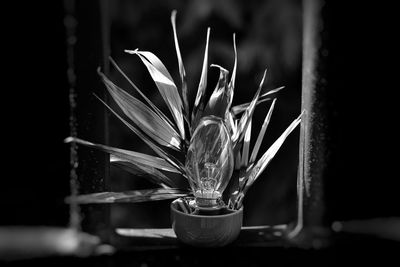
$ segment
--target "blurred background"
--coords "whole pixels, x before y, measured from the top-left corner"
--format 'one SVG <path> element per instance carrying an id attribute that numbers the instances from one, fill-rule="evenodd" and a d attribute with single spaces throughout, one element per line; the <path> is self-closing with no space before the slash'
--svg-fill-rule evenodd
<path id="1" fill-rule="evenodd" d="M 179 76 L 170 23 L 170 13 L 174 9 L 178 10 L 177 23 L 179 40 L 190 88 L 195 89 L 199 81 L 207 27 L 211 27 L 209 62 L 221 65 L 230 70 L 233 66 L 232 34 L 236 33 L 238 49 L 238 69 L 234 103 L 238 104 L 249 101 L 255 93 L 264 68 L 268 68 L 268 76 L 264 90 L 286 86 L 278 95 L 278 101 L 262 148 L 264 152 L 300 111 L 302 48 L 302 1 L 257 0 L 239 1 L 137 1 L 119 0 L 107 2 L 107 9 L 101 11 L 95 1 L 76 1 L 77 23 L 75 27 L 78 48 L 75 52 L 76 90 L 78 105 L 76 110 L 78 135 L 94 142 L 109 140 L 110 145 L 143 152 L 149 150 L 114 117 L 109 116 L 102 105 L 93 97 L 92 92 L 104 95 L 104 89 L 96 76 L 96 67 L 104 64 L 103 44 L 107 41 L 107 51 L 128 75 L 162 110 L 165 106 L 143 65 L 135 57 L 124 54 L 122 50 L 137 48 L 155 53 L 164 63 L 177 82 Z M 336 221 L 400 216 L 398 185 L 397 154 L 399 148 L 397 124 L 397 74 L 398 50 L 393 38 L 395 34 L 395 16 L 390 14 L 390 7 L 366 3 L 351 5 L 332 1 L 323 5 L 321 45 L 325 49 L 318 64 L 325 88 L 327 125 L 326 129 L 327 163 L 323 178 L 323 197 L 318 204 L 323 206 L 321 213 L 323 223 L 327 225 Z M 3 8 L 12 16 L 3 23 L 2 41 L 7 47 L 4 51 L 2 126 L 4 155 L 0 201 L 0 226 L 30 225 L 68 226 L 70 209 L 63 200 L 70 194 L 70 146 L 63 143 L 63 139 L 70 135 L 70 101 L 68 78 L 67 28 L 65 18 L 65 7 L 69 1 L 29 2 Z M 293 220 L 296 213 L 296 181 L 298 158 L 298 131 L 294 131 L 270 165 L 249 192 L 245 204 L 245 225 L 275 224 Z M 151 184 L 113 168 L 107 177 L 106 156 L 82 147 L 78 149 L 80 164 L 78 170 L 81 193 L 149 188 Z M 123 227 L 169 227 L 168 200 L 163 202 L 117 205 L 111 207 L 85 207 L 81 212 L 90 217 L 90 209 L 96 210 L 100 217 L 110 215 L 111 225 Z M 260 126 L 270 104 L 258 106 L 253 124 Z M 112 81 L 134 93 L 112 67 L 109 71 Z M 217 71 L 211 69 L 208 90 L 212 91 L 217 80 Z M 102 22 L 109 26 L 108 38 L 101 40 Z M 96 20 L 106 15 L 107 20 Z M 189 97 L 194 97 L 194 89 Z"/>

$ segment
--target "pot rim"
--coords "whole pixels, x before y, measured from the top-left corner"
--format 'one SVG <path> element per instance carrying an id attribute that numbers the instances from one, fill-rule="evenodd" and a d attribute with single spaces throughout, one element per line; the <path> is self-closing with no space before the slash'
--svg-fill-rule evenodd
<path id="1" fill-rule="evenodd" d="M 177 199 L 173 201 L 172 201 L 170 205 L 171 209 L 172 210 L 177 213 L 181 214 L 188 217 L 199 218 L 224 218 L 236 215 L 236 214 L 244 212 L 243 211 L 243 206 L 238 210 L 227 209 L 233 212 L 221 215 L 203 215 L 191 214 L 185 213 L 177 209 L 176 208 L 174 202 L 178 200 Z"/>

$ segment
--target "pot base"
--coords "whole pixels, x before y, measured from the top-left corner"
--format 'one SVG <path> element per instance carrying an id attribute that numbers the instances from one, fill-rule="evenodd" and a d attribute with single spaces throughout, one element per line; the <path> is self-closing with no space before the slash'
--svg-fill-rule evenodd
<path id="1" fill-rule="evenodd" d="M 243 217 L 243 208 L 236 210 L 232 210 L 228 209 L 224 210 L 223 214 L 215 215 L 206 215 L 190 214 L 182 212 L 179 208 L 178 199 L 172 202 L 170 206 L 172 227 L 179 240 L 184 243 L 192 246 L 209 247 L 219 247 L 224 246 L 234 241 L 238 236 L 241 229 Z"/>

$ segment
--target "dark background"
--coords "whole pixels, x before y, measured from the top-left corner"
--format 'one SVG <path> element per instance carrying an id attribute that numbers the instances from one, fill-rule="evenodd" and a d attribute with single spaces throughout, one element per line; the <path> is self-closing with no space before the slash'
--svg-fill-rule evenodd
<path id="1" fill-rule="evenodd" d="M 3 168 L 0 199 L 1 205 L 0 221 L 2 225 L 66 225 L 68 221 L 68 208 L 64 203 L 64 197 L 69 194 L 69 148 L 63 144 L 63 139 L 69 134 L 69 113 L 68 86 L 66 82 L 66 63 L 65 34 L 63 24 L 63 1 L 48 1 L 37 3 L 19 1 L 6 4 L 2 10 L 3 14 L 9 14 L 2 17 L 2 42 L 5 46 L 3 51 L 2 70 L 2 134 Z"/>
<path id="2" fill-rule="evenodd" d="M 398 185 L 397 159 L 399 137 L 397 128 L 398 52 L 394 39 L 397 34 L 395 27 L 396 16 L 391 15 L 391 7 L 364 3 L 351 6 L 344 2 L 332 1 L 325 6 L 324 21 L 325 33 L 323 41 L 328 50 L 328 55 L 323 63 L 327 80 L 329 109 L 329 173 L 324 177 L 325 185 L 326 221 L 331 221 L 400 215 Z M 63 24 L 63 1 L 39 2 L 19 3 L 11 7 L 4 7 L 3 12 L 10 15 L 7 19 L 3 18 L 2 43 L 7 46 L 2 51 L 2 103 L 2 148 L 3 152 L 0 201 L 0 225 L 68 225 L 68 208 L 63 199 L 69 194 L 69 147 L 62 142 L 69 133 L 69 124 L 68 86 L 66 76 L 65 30 Z M 270 85 L 283 81 L 286 86 L 298 87 L 299 76 L 291 76 L 292 81 L 276 74 Z M 169 16 L 169 11 L 162 14 L 163 22 L 153 19 L 158 24 L 164 25 Z M 230 33 L 222 37 L 230 41 Z M 172 41 L 165 50 L 171 51 Z M 263 70 L 260 65 L 253 72 Z M 296 147 L 295 138 L 290 145 Z M 252 85 L 258 84 L 253 80 L 249 80 Z M 294 107 L 291 114 L 298 113 Z M 256 79 L 254 75 L 247 79 Z M 164 54 L 162 46 L 159 51 Z"/>

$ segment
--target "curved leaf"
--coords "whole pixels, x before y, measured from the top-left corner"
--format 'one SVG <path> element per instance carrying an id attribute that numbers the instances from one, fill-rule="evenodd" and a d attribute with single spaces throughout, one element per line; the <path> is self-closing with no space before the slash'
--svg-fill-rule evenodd
<path id="1" fill-rule="evenodd" d="M 161 145 L 172 148 L 179 151 L 181 150 L 181 141 L 180 137 L 170 124 L 159 116 L 147 106 L 139 100 L 117 86 L 108 79 L 103 73 L 99 72 L 108 91 L 114 100 L 118 105 L 126 116 L 143 130 L 148 136 Z"/>
<path id="2" fill-rule="evenodd" d="M 243 144 L 242 160 L 241 165 L 243 167 L 247 167 L 248 163 L 250 146 L 251 132 L 252 124 L 252 120 L 250 117 L 250 121 L 249 124 L 245 133 Z"/>
<path id="3" fill-rule="evenodd" d="M 183 164 L 174 157 L 163 150 L 155 144 L 146 136 L 139 130 L 136 127 L 129 123 L 125 120 L 108 105 L 102 100 L 98 98 L 115 116 L 119 119 L 131 130 L 143 140 L 155 153 L 164 159 L 174 167 L 186 178 L 186 173 Z"/>
<path id="4" fill-rule="evenodd" d="M 212 94 L 202 115 L 203 116 L 209 116 L 211 115 L 225 119 L 226 114 L 229 110 L 233 95 L 231 90 L 228 85 L 228 81 L 227 80 L 229 72 L 225 69 L 218 65 L 211 64 L 211 67 L 218 67 L 220 70 L 220 74 L 218 82 Z"/>
<path id="5" fill-rule="evenodd" d="M 232 88 L 232 99 L 233 97 L 233 92 L 235 87 L 235 83 L 237 68 L 237 55 L 236 40 L 236 36 L 237 35 L 233 34 L 233 38 L 234 54 L 235 59 L 234 62 L 234 67 L 232 73 L 231 80 L 228 86 Z"/>
<path id="6" fill-rule="evenodd" d="M 133 151 L 126 150 L 112 147 L 100 144 L 97 144 L 90 142 L 74 137 L 69 137 L 65 139 L 65 143 L 75 142 L 81 145 L 83 145 L 103 151 L 115 156 L 115 157 L 123 159 L 133 163 L 153 168 L 156 168 L 165 171 L 176 173 L 180 173 L 180 171 L 165 160 L 165 159 L 145 154 Z"/>
<path id="7" fill-rule="evenodd" d="M 183 115 L 182 110 L 183 108 L 181 99 L 175 84 L 171 76 L 161 61 L 153 53 L 145 51 L 131 50 L 125 50 L 126 53 L 139 55 L 139 57 L 145 65 L 153 79 L 160 93 L 167 105 L 172 115 L 179 130 L 182 140 L 185 140 L 185 133 Z"/>
<path id="8" fill-rule="evenodd" d="M 228 112 L 227 115 L 226 120 L 225 118 L 227 128 L 230 134 L 231 138 L 236 134 L 237 128 L 237 120 L 233 118 L 235 117 L 234 116 L 232 112 Z"/>
<path id="9" fill-rule="evenodd" d="M 236 116 L 243 112 L 249 107 L 250 103 L 250 102 L 242 104 L 238 105 L 237 105 L 231 108 L 231 112 Z M 262 103 L 273 99 L 271 98 L 263 98 L 265 99 L 258 100 L 256 104 L 257 105 L 258 105 Z"/>
<path id="10" fill-rule="evenodd" d="M 112 64 L 117 70 L 128 82 L 141 96 L 159 116 L 170 124 L 174 129 L 177 133 L 175 126 L 164 113 L 155 106 L 152 101 L 147 98 L 146 96 L 129 78 L 121 69 L 115 61 L 110 57 L 109 58 L 109 59 Z"/>
<path id="11" fill-rule="evenodd" d="M 254 182 L 264 170 L 279 150 L 282 145 L 291 132 L 294 130 L 301 121 L 302 113 L 295 119 L 281 135 L 271 146 L 254 166 L 247 171 L 246 176 L 247 182 L 245 187 L 243 190 L 244 194 L 248 189 Z"/>
<path id="12" fill-rule="evenodd" d="M 174 10 L 171 15 L 171 21 L 173 29 L 175 47 L 178 61 L 179 70 L 181 81 L 181 89 L 184 108 L 186 118 L 189 119 L 189 107 L 188 96 L 187 87 L 186 74 L 181 54 L 177 35 L 176 26 L 176 15 L 177 11 L 175 10 Z"/>
<path id="13" fill-rule="evenodd" d="M 239 122 L 238 128 L 236 133 L 235 136 L 233 136 L 232 140 L 234 144 L 235 147 L 237 143 L 241 141 L 248 126 L 250 120 L 254 112 L 260 93 L 261 90 L 265 79 L 267 70 L 265 70 L 261 81 L 258 89 L 253 99 L 250 104 L 246 109 Z"/>
<path id="14" fill-rule="evenodd" d="M 204 108 L 205 103 L 205 94 L 207 85 L 208 67 L 208 52 L 209 46 L 210 28 L 208 28 L 207 31 L 206 45 L 204 55 L 202 70 L 201 76 L 196 96 L 192 112 L 192 117 L 191 121 L 192 121 L 191 129 L 193 132 L 201 116 L 201 114 Z"/>
<path id="15" fill-rule="evenodd" d="M 285 87 L 283 86 L 271 90 L 261 95 L 260 95 L 259 99 L 256 104 L 257 105 L 266 101 L 272 100 L 274 98 L 269 98 L 268 96 L 281 90 Z M 237 115 L 246 110 L 247 108 L 250 104 L 250 102 L 242 104 L 238 105 L 237 105 L 231 108 L 231 112 L 235 115 Z"/>
<path id="16" fill-rule="evenodd" d="M 132 161 L 112 155 L 110 157 L 110 162 L 111 164 L 120 168 L 128 172 L 137 176 L 142 176 L 147 179 L 154 183 L 158 184 L 165 188 L 176 187 L 176 184 L 169 178 L 161 172 L 154 167 L 147 165 L 140 164 L 136 161 Z"/>
<path id="17" fill-rule="evenodd" d="M 267 114 L 263 123 L 260 131 L 253 149 L 250 159 L 249 163 L 250 165 L 254 163 L 256 159 L 257 155 L 263 139 L 271 117 L 276 101 L 276 99 L 274 99 Z"/>

